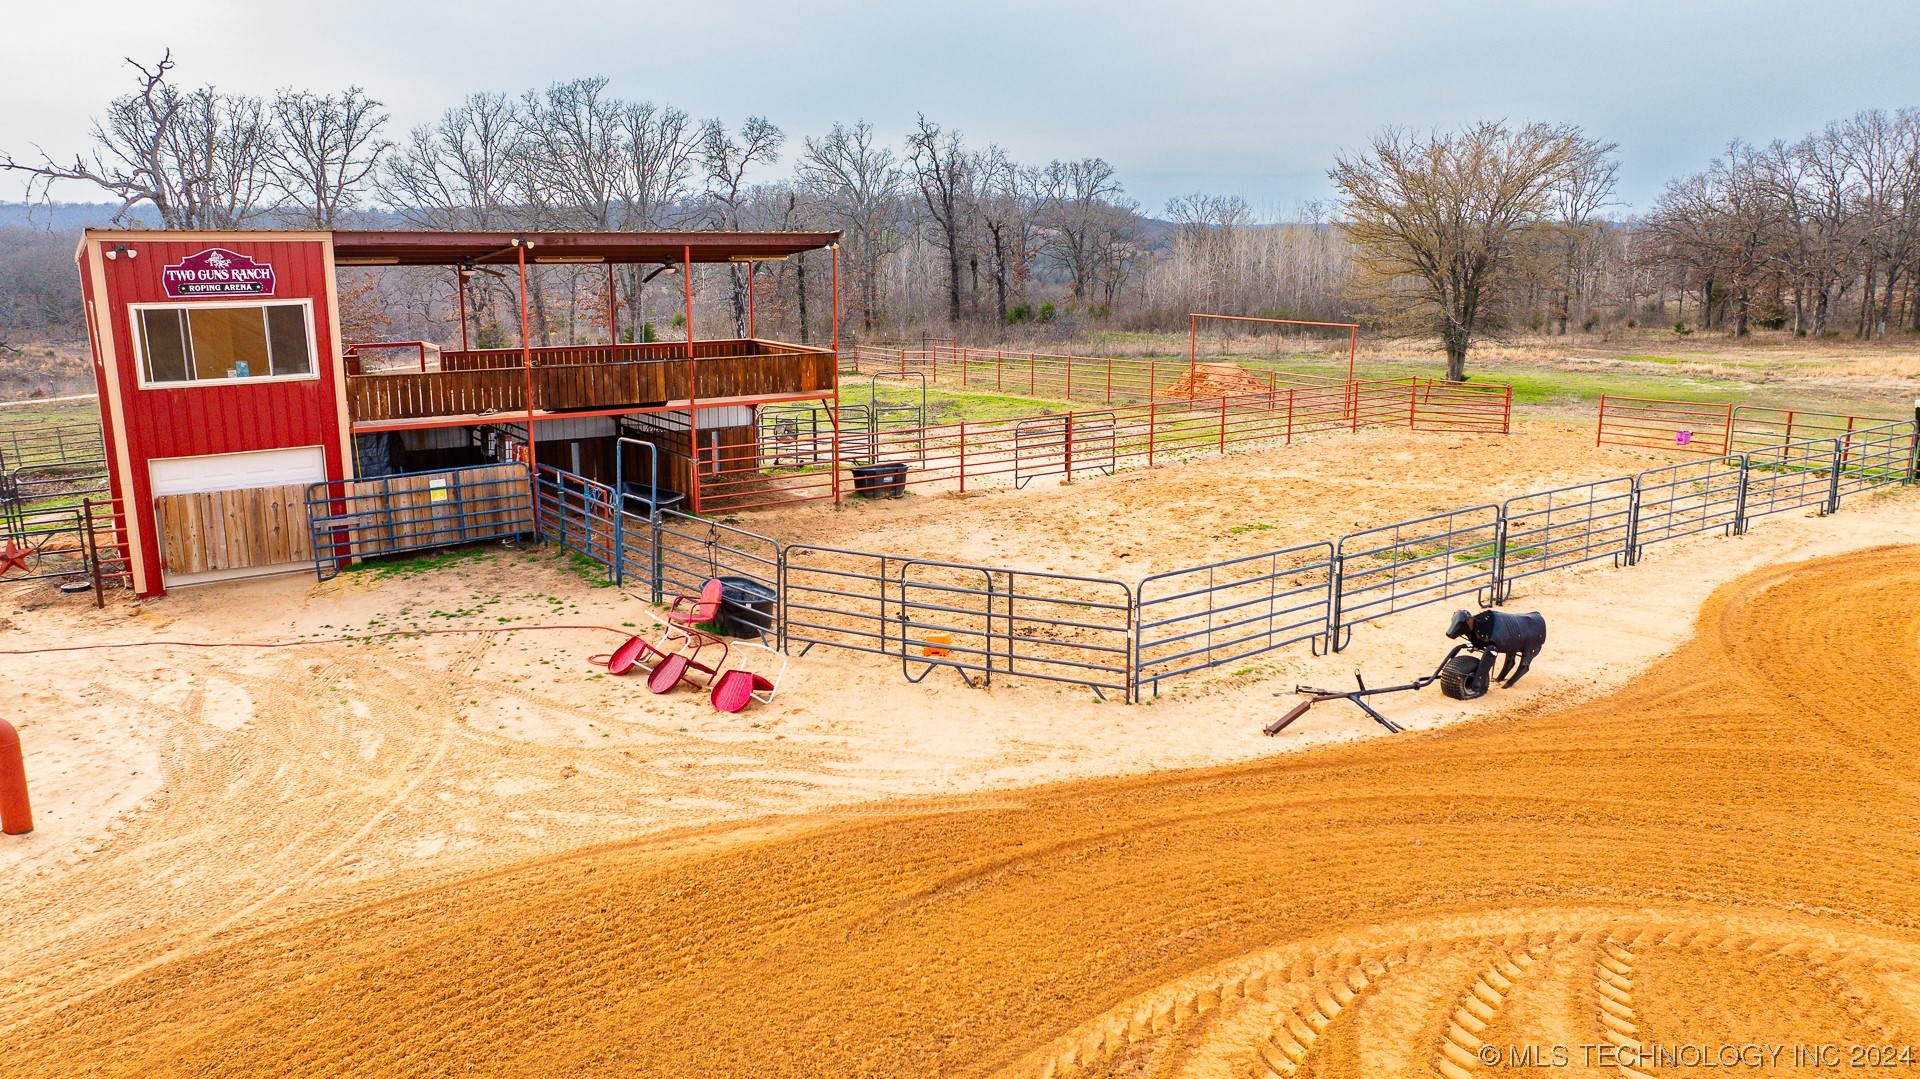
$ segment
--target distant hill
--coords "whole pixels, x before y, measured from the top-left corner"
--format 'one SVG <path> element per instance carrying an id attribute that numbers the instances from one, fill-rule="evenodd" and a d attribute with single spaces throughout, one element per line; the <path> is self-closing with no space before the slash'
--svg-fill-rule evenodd
<path id="1" fill-rule="evenodd" d="M 111 227 L 118 203 L 46 203 L 0 202 L 0 227 L 30 228 L 57 233 L 77 234 L 81 229 Z M 151 212 L 138 209 L 132 212 L 141 227 L 153 227 Z"/>

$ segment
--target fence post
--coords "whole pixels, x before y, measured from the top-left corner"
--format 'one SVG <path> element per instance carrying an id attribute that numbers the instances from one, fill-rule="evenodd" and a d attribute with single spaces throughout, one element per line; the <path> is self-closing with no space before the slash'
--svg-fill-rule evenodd
<path id="1" fill-rule="evenodd" d="M 1072 373 L 1073 375 L 1072 356 L 1070 355 L 1065 358 L 1065 397 L 1069 400 L 1073 400 Z"/>
<path id="2" fill-rule="evenodd" d="M 1064 451 L 1065 483 L 1071 484 L 1073 467 L 1073 414 L 1071 410 L 1066 414 L 1063 445 Z"/>
<path id="3" fill-rule="evenodd" d="M 1596 426 L 1596 448 L 1602 444 L 1605 424 L 1606 400 L 1606 393 L 1601 394 Z"/>
<path id="4" fill-rule="evenodd" d="M 612 514 L 613 522 L 611 567 L 614 586 L 619 587 L 623 584 L 624 572 L 624 494 L 617 481 L 613 493 Z M 616 444 L 616 455 L 620 449 Z"/>
<path id="5" fill-rule="evenodd" d="M 1737 536 L 1744 535 L 1746 531 L 1746 509 L 1749 481 L 1749 455 L 1740 455 L 1738 459 L 1740 468 L 1740 477 L 1736 494 L 1735 513 L 1733 527 L 1733 535 Z"/>
<path id="6" fill-rule="evenodd" d="M 1625 549 L 1622 562 L 1623 567 L 1630 567 L 1637 564 L 1637 551 L 1641 493 L 1639 481 L 1641 477 L 1638 473 L 1632 478 L 1629 493 L 1625 539 Z"/>
<path id="7" fill-rule="evenodd" d="M 1147 467 L 1150 471 L 1154 466 L 1155 431 L 1157 416 L 1157 403 L 1150 399 L 1149 406 L 1149 416 L 1147 450 Z M 1920 436 L 1917 436 L 1917 445 L 1920 445 Z"/>
<path id="8" fill-rule="evenodd" d="M 1507 503 L 1503 502 L 1498 505 L 1495 530 L 1493 559 L 1488 606 L 1498 606 L 1503 602 L 1502 589 L 1505 573 L 1507 538 Z"/>
<path id="9" fill-rule="evenodd" d="M 1113 361 L 1110 356 L 1106 361 L 1105 404 L 1111 405 L 1112 401 L 1112 383 Z"/>
<path id="10" fill-rule="evenodd" d="M 996 350 L 995 370 L 996 378 L 996 392 L 1001 392 L 1003 388 L 1004 364 L 1004 356 L 1002 350 Z"/>
<path id="11" fill-rule="evenodd" d="M 787 551 L 785 546 L 776 545 L 775 577 L 776 581 L 776 613 L 779 628 L 777 636 L 778 650 L 783 654 L 790 654 L 788 635 L 788 624 Z"/>
<path id="12" fill-rule="evenodd" d="M 1730 402 L 1726 407 L 1726 417 L 1723 438 L 1723 453 L 1730 453 L 1735 449 L 1732 441 L 1733 431 L 1733 413 L 1734 407 Z"/>
<path id="13" fill-rule="evenodd" d="M 966 490 L 966 432 L 965 421 L 961 420 L 959 424 L 959 491 L 963 494 Z"/>
<path id="14" fill-rule="evenodd" d="M 104 591 L 99 562 L 99 554 L 91 498 L 83 498 L 83 512 L 87 558 L 92 586 L 96 597 L 96 609 L 104 608 Z"/>
<path id="15" fill-rule="evenodd" d="M 1330 567 L 1329 590 L 1329 602 L 1327 627 L 1327 650 L 1329 655 L 1342 650 L 1339 639 L 1342 611 L 1341 602 L 1344 571 L 1344 556 L 1336 549 Z"/>
<path id="16" fill-rule="evenodd" d="M 651 515 L 650 527 L 651 539 L 650 577 L 650 591 L 651 601 L 656 605 L 663 602 L 664 595 L 662 550 L 664 523 L 662 515 L 657 511 Z"/>
<path id="17" fill-rule="evenodd" d="M 1825 513 L 1830 515 L 1838 512 L 1840 500 L 1840 480 L 1845 456 L 1844 452 L 1845 440 L 1837 437 L 1834 441 L 1834 446 L 1828 498 Z"/>
<path id="18" fill-rule="evenodd" d="M 1418 405 L 1419 383 L 1418 377 L 1410 378 L 1409 389 L 1409 431 L 1418 430 L 1416 421 Z"/>
<path id="19" fill-rule="evenodd" d="M 1914 483 L 1916 464 L 1920 459 L 1920 398 L 1915 399 L 1915 409 L 1914 432 L 1910 442 L 1908 457 L 1908 465 L 1903 482 L 1909 484 Z"/>
<path id="20" fill-rule="evenodd" d="M 1029 371 L 1030 375 L 1029 384 L 1029 396 L 1035 396 L 1037 393 L 1037 357 L 1034 353 L 1029 353 Z"/>
<path id="21" fill-rule="evenodd" d="M 1293 428 L 1295 399 L 1296 389 L 1290 388 L 1287 399 L 1288 403 L 1286 417 L 1286 444 L 1290 446 Z"/>
<path id="22" fill-rule="evenodd" d="M 1218 438 L 1218 453 L 1224 456 L 1226 452 L 1227 410 L 1228 399 L 1224 394 L 1220 399 L 1220 414 Z"/>

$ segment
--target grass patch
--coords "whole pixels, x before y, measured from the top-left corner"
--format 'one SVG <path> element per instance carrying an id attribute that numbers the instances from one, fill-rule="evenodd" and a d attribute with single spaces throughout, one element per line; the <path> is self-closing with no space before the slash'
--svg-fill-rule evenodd
<path id="1" fill-rule="evenodd" d="M 363 573 L 379 578 L 409 578 L 491 558 L 492 552 L 488 547 L 475 545 L 370 558 L 343 569 L 342 573 Z"/>
<path id="2" fill-rule="evenodd" d="M 78 424 L 98 425 L 100 421 L 99 406 L 93 398 L 79 400 L 13 403 L 0 407 L 0 433 L 24 428 Z"/>

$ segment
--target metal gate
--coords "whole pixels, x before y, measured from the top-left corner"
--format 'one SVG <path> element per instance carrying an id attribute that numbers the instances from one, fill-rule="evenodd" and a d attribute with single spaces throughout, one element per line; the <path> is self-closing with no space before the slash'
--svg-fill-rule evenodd
<path id="1" fill-rule="evenodd" d="M 331 579 L 352 562 L 362 558 L 531 534 L 534 527 L 528 468 L 516 463 L 410 473 L 367 479 L 327 481 L 307 486 L 306 501 L 316 573 L 321 580 Z"/>
<path id="2" fill-rule="evenodd" d="M 1070 481 L 1076 469 L 1111 475 L 1117 468 L 1116 422 L 1112 413 L 1098 412 L 1026 419 L 1015 424 L 1013 438 L 1013 476 L 1016 489 L 1022 489 L 1030 481 L 1038 476 L 1062 474 Z"/>
<path id="3" fill-rule="evenodd" d="M 1336 582 L 1329 631 L 1332 648 L 1340 651 L 1350 637 L 1352 624 L 1465 595 L 1474 597 L 1483 605 L 1490 605 L 1495 597 L 1501 517 L 1501 506 L 1483 505 L 1348 534 L 1336 544 Z"/>
<path id="4" fill-rule="evenodd" d="M 1136 693 L 1144 693 L 1150 683 L 1156 695 L 1160 680 L 1248 658 L 1305 640 L 1316 655 L 1325 650 L 1332 600 L 1334 549 L 1331 543 L 1321 542 L 1148 576 L 1136 588 Z"/>
<path id="5" fill-rule="evenodd" d="M 1744 477 L 1740 516 L 1735 533 L 1744 533 L 1752 520 L 1765 515 L 1814 506 L 1821 515 L 1836 511 L 1838 497 L 1836 489 L 1842 451 L 1842 439 L 1815 439 L 1788 443 L 1750 452 L 1741 457 Z"/>
<path id="6" fill-rule="evenodd" d="M 1632 544 L 1635 497 L 1634 477 L 1629 476 L 1564 487 L 1509 499 L 1501 507 L 1501 540 L 1499 551 L 1497 601 L 1509 597 L 1514 580 L 1609 557 L 1617 567 L 1626 565 Z"/>

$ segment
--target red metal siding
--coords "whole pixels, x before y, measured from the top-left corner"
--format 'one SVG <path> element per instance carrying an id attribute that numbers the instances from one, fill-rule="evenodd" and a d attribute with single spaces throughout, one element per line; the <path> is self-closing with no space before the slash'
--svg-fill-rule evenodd
<path id="1" fill-rule="evenodd" d="M 111 331 L 131 462 L 130 476 L 117 477 L 116 493 L 122 494 L 141 536 L 150 594 L 159 591 L 160 566 L 147 461 L 154 458 L 193 456 L 315 445 L 324 446 L 329 478 L 342 478 L 343 453 L 337 384 L 340 375 L 330 327 L 334 300 L 328 281 L 324 240 L 251 240 L 243 233 L 213 239 L 158 241 L 132 236 L 125 241 L 139 254 L 103 262 L 108 298 L 99 315 L 102 328 Z M 191 305 L 197 301 L 168 299 L 162 284 L 162 267 L 216 245 L 273 266 L 276 278 L 273 299 L 309 299 L 312 303 L 316 379 L 257 383 L 208 383 L 172 388 L 141 388 L 138 356 L 128 304 L 154 303 Z"/>
<path id="2" fill-rule="evenodd" d="M 91 355 L 104 454 L 107 464 L 110 495 L 117 507 L 125 508 L 125 489 L 116 454 L 116 426 L 109 406 L 110 396 L 104 357 L 104 341 L 101 336 L 107 328 L 104 316 L 104 304 L 97 303 L 94 290 L 92 252 L 91 244 L 83 244 L 76 254 Z M 127 527 L 130 523 L 123 515 L 116 533 L 118 542 L 124 547 L 128 544 Z"/>

